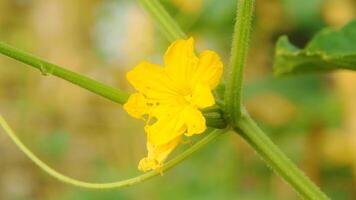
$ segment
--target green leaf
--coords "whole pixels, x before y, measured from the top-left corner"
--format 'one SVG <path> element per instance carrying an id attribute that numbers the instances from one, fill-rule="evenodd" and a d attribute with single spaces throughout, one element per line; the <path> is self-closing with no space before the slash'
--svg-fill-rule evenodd
<path id="1" fill-rule="evenodd" d="M 300 74 L 298 73 L 319 72 L 325 72 L 338 69 L 345 69 L 356 70 L 356 20 L 354 20 L 340 30 L 335 30 L 328 28 L 321 31 L 310 41 L 304 49 L 300 49 L 289 42 L 288 38 L 285 36 L 280 37 L 278 41 L 275 54 L 274 73 L 278 76 Z"/>

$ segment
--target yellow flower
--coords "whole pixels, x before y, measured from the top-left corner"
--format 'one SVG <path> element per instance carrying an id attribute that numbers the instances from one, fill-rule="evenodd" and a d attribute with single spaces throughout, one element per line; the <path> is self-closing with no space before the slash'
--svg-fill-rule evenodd
<path id="1" fill-rule="evenodd" d="M 215 104 L 214 97 L 212 91 L 218 84 L 222 74 L 223 66 L 219 56 L 215 52 L 207 50 L 196 56 L 194 52 L 194 40 L 191 38 L 187 40 L 178 40 L 171 44 L 164 56 L 164 67 L 144 61 L 139 64 L 132 70 L 127 73 L 127 78 L 130 83 L 137 91 L 137 93 L 132 94 L 123 108 L 133 117 L 146 121 L 145 131 L 147 134 L 147 145 L 148 155 L 139 162 L 139 170 L 146 171 L 160 168 L 167 157 L 170 153 L 182 140 L 183 135 L 190 136 L 204 132 L 206 128 L 206 121 L 200 110 Z"/>

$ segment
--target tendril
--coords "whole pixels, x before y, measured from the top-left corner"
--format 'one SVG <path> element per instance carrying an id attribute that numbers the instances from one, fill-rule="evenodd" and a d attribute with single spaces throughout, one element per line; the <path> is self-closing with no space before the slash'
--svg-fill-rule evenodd
<path id="1" fill-rule="evenodd" d="M 205 131 L 209 134 L 189 148 L 162 166 L 159 171 L 152 171 L 127 179 L 114 182 L 99 183 L 82 181 L 65 175 L 48 166 L 45 162 L 40 159 L 30 150 L 23 144 L 12 129 L 0 114 L 0 125 L 15 144 L 27 157 L 46 173 L 60 181 L 74 186 L 91 189 L 105 189 L 120 188 L 135 185 L 142 182 L 150 179 L 158 175 L 162 175 L 163 172 L 168 170 L 175 166 L 184 160 L 188 157 L 193 153 L 201 148 L 218 137 L 225 130 L 211 129 Z"/>

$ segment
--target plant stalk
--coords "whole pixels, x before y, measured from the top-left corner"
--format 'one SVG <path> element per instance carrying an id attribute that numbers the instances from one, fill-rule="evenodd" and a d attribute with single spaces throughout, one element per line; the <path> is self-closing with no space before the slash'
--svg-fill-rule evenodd
<path id="1" fill-rule="evenodd" d="M 242 107 L 241 99 L 242 97 L 242 91 L 244 68 L 245 64 L 249 45 L 251 26 L 254 10 L 255 0 L 238 0 L 238 6 L 236 20 L 233 37 L 230 61 L 226 74 L 227 82 L 226 80 L 225 103 L 225 112 L 227 120 L 232 123 L 236 123 L 239 119 L 242 113 L 241 109 Z"/>
<path id="2" fill-rule="evenodd" d="M 300 170 L 270 139 L 257 125 L 250 117 L 246 112 L 241 117 L 239 121 L 234 128 L 255 150 L 269 166 L 297 191 L 303 199 L 314 200 L 325 200 L 330 199 Z"/>
<path id="3" fill-rule="evenodd" d="M 77 85 L 103 97 L 111 100 L 118 103 L 122 104 L 126 102 L 128 98 L 129 94 L 125 92 L 98 82 L 92 79 L 74 72 L 70 71 L 59 66 L 48 62 L 32 55 L 0 42 L 0 53 L 7 56 L 27 64 L 40 70 L 43 75 L 53 75 Z"/>
<path id="4" fill-rule="evenodd" d="M 169 41 L 169 42 L 173 42 L 178 39 L 183 39 L 187 38 L 186 34 L 185 34 L 176 22 L 168 13 L 160 3 L 158 0 L 138 0 L 138 1 L 145 9 L 151 16 L 157 24 L 160 29 Z"/>

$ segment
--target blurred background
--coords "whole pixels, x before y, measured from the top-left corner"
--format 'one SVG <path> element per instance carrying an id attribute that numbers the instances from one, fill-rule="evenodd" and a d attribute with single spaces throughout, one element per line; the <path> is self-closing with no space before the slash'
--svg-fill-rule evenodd
<path id="1" fill-rule="evenodd" d="M 326 26 L 339 28 L 356 16 L 356 0 L 257 0 L 257 5 L 244 90 L 246 104 L 250 112 L 277 145 L 333 199 L 356 199 L 356 72 L 342 71 L 325 74 L 304 75 L 277 79 L 273 77 L 272 68 L 275 41 L 280 35 L 285 34 L 298 46 L 303 47 L 317 31 Z M 0 112 L 9 122 L 24 143 L 51 166 L 63 173 L 87 181 L 114 181 L 139 174 L 137 163 L 146 153 L 143 125 L 140 121 L 130 118 L 119 105 L 102 98 L 55 77 L 41 75 L 37 70 L 1 55 L 0 60 Z M 125 73 L 142 60 L 160 63 L 164 52 L 169 44 L 140 6 L 133 0 L 0 0 L 0 40 L 74 71 L 84 74 L 102 82 L 128 91 L 132 90 L 125 79 Z M 105 191 L 95 191 L 80 189 L 61 183 L 44 173 L 20 152 L 1 129 L 0 140 L 0 200 L 79 200 L 194 199 L 236 199 L 253 200 L 258 199 L 271 200 L 298 199 L 294 191 L 269 169 L 261 159 L 235 134 L 226 134 L 162 176 L 130 188 Z M 219 53 L 227 64 L 237 0 L 161 0 L 164 5 L 184 29 L 196 39 L 198 50 L 213 49 Z M 186 143 L 181 149 L 190 146 Z"/>

